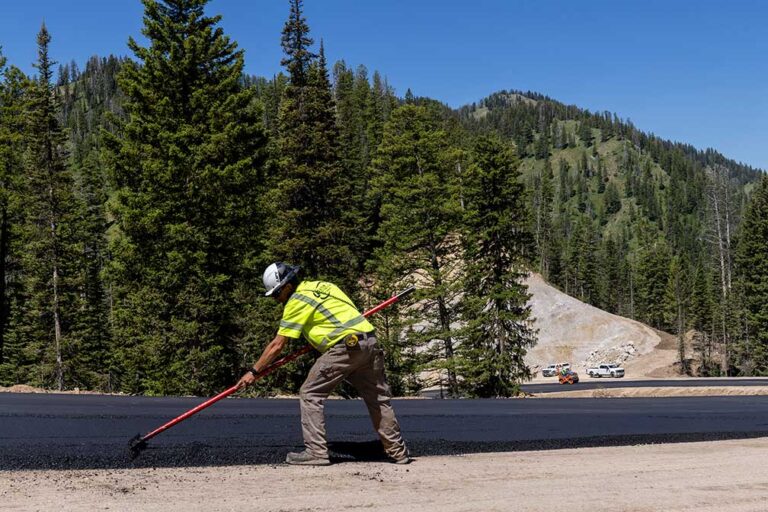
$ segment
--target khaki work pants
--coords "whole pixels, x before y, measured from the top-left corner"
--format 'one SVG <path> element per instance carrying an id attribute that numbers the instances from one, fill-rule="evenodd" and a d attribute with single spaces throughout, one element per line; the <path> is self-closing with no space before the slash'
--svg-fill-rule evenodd
<path id="1" fill-rule="evenodd" d="M 367 406 L 374 428 L 377 432 L 388 456 L 394 459 L 401 459 L 408 454 L 391 402 L 391 392 L 384 375 L 384 352 L 377 346 L 375 336 L 369 334 L 367 339 L 361 339 L 354 347 L 348 347 L 343 339 L 316 360 L 300 390 L 301 420 L 304 440 L 307 450 L 315 457 L 328 458 L 325 420 L 323 408 L 325 400 L 332 391 L 345 379 L 357 390 Z"/>

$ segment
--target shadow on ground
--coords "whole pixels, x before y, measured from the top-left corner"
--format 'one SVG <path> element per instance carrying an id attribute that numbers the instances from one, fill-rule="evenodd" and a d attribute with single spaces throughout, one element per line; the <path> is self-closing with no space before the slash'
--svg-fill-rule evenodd
<path id="1" fill-rule="evenodd" d="M 287 451 L 301 450 L 301 446 L 251 446 L 240 443 L 209 445 L 198 441 L 182 445 L 150 445 L 135 459 L 131 458 L 127 441 L 124 446 L 97 444 L 62 445 L 50 446 L 44 445 L 9 447 L 0 447 L 0 470 L 122 469 L 127 468 L 216 466 L 239 465 L 282 465 Z M 449 455 L 457 456 L 481 453 L 568 449 L 574 448 L 693 442 L 768 437 L 768 431 L 752 432 L 728 432 L 677 434 L 606 436 L 565 439 L 550 439 L 503 442 L 458 442 L 442 440 L 429 441 L 417 440 L 408 443 L 411 455 L 417 459 L 421 457 Z M 333 463 L 376 462 L 388 463 L 380 442 L 376 440 L 361 442 L 338 441 L 329 443 Z"/>

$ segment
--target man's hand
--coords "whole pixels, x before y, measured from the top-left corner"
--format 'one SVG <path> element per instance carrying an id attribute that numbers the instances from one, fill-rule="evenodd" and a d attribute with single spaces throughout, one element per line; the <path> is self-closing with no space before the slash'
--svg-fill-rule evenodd
<path id="1" fill-rule="evenodd" d="M 250 372 L 246 372 L 237 383 L 238 389 L 241 389 L 246 387 L 252 384 L 256 379 L 254 375 Z"/>
<path id="2" fill-rule="evenodd" d="M 282 351 L 289 339 L 286 336 L 278 335 L 269 343 L 268 343 L 260 358 L 254 363 L 254 370 L 264 371 L 277 357 Z M 238 389 L 244 388 L 252 384 L 256 379 L 255 375 L 249 370 L 237 383 Z"/>

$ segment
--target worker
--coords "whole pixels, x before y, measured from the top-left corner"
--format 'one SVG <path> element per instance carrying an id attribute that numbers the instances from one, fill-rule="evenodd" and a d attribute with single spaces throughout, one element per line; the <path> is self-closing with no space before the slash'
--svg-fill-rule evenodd
<path id="1" fill-rule="evenodd" d="M 336 285 L 321 281 L 302 281 L 299 275 L 300 267 L 279 262 L 269 265 L 262 276 L 267 296 L 284 305 L 282 316 L 277 334 L 251 368 L 238 382 L 238 387 L 246 387 L 254 382 L 257 374 L 276 359 L 290 340 L 304 336 L 321 354 L 312 367 L 300 390 L 301 420 L 305 451 L 287 453 L 286 463 L 297 465 L 330 465 L 327 445 L 323 402 L 342 381 L 347 380 L 358 392 L 364 401 L 388 457 L 397 464 L 406 464 L 411 461 L 391 403 L 391 393 L 384 374 L 384 353 L 377 345 L 374 327 L 360 313 L 349 298 Z"/>

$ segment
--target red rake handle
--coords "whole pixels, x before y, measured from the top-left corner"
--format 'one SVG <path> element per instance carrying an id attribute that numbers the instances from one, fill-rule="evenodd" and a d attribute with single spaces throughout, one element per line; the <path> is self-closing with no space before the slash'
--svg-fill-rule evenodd
<path id="1" fill-rule="evenodd" d="M 222 399 L 235 393 L 240 389 L 237 384 L 229 388 L 190 410 L 168 422 L 142 437 L 140 441 L 145 442 L 199 412 L 209 407 Z M 260 371 L 255 377 L 256 381 L 270 374 L 278 368 L 311 351 L 312 347 L 308 345 L 275 361 Z M 366 317 L 372 315 L 398 301 L 415 290 L 414 285 L 369 310 L 365 311 L 362 316 Z"/>
<path id="2" fill-rule="evenodd" d="M 144 442 L 152 438 L 182 421 L 214 404 L 224 398 L 236 392 L 240 389 L 237 384 L 233 386 L 202 403 L 178 417 L 159 427 L 141 438 Z M 313 348 L 308 345 L 300 349 L 279 359 L 268 366 L 258 373 L 255 377 L 257 380 L 271 373 L 278 368 L 288 363 L 309 352 Z"/>
<path id="3" fill-rule="evenodd" d="M 394 296 L 390 298 L 378 305 L 364 312 L 363 315 L 365 317 L 372 315 L 385 308 L 398 301 L 402 298 L 416 290 L 415 286 L 411 286 Z"/>

